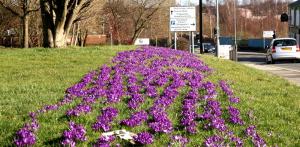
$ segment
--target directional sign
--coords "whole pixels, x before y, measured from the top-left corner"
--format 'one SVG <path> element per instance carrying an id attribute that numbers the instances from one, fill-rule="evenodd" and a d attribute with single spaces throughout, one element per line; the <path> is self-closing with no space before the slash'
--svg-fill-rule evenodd
<path id="1" fill-rule="evenodd" d="M 180 6 L 190 6 L 190 0 L 180 0 L 179 3 Z"/>
<path id="2" fill-rule="evenodd" d="M 170 31 L 196 31 L 196 11 L 195 7 L 170 7 Z"/>
<path id="3" fill-rule="evenodd" d="M 263 38 L 272 38 L 274 33 L 274 31 L 263 31 Z"/>
<path id="4" fill-rule="evenodd" d="M 150 39 L 148 38 L 137 38 L 134 44 L 135 45 L 150 45 Z"/>

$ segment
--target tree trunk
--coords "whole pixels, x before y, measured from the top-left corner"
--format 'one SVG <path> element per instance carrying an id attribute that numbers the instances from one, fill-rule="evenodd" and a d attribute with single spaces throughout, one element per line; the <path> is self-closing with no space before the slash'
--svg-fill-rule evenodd
<path id="1" fill-rule="evenodd" d="M 71 27 L 78 15 L 81 11 L 85 11 L 82 9 L 88 9 L 89 5 L 92 0 L 82 0 L 78 1 L 70 0 L 40 0 L 41 13 L 42 17 L 43 26 L 44 40 L 44 47 L 53 47 L 58 48 L 65 47 L 67 44 L 67 38 Z"/>
<path id="2" fill-rule="evenodd" d="M 49 27 L 45 27 L 46 24 L 44 22 L 43 27 L 44 25 L 43 30 L 43 47 L 47 48 L 51 48 L 55 46 L 54 45 L 53 36 L 54 36 L 51 29 Z"/>
<path id="3" fill-rule="evenodd" d="M 144 29 L 145 28 L 141 28 L 140 30 L 135 31 L 131 39 L 132 40 L 132 44 L 134 44 L 136 40 L 140 35 L 143 31 Z"/>
<path id="4" fill-rule="evenodd" d="M 22 19 L 23 25 L 23 30 L 22 28 L 23 32 L 22 34 L 23 36 L 22 35 L 23 42 L 22 40 L 23 44 L 23 48 L 29 48 L 29 26 L 28 15 L 25 14 Z"/>
<path id="5" fill-rule="evenodd" d="M 77 25 L 76 35 L 75 40 L 75 44 L 74 42 L 75 46 L 77 46 L 79 33 L 80 25 L 80 21 Z"/>
<path id="6" fill-rule="evenodd" d="M 72 35 L 70 43 L 71 46 L 74 46 L 75 42 L 74 44 L 75 40 L 74 42 L 75 38 L 75 31 L 76 27 L 75 29 L 76 25 L 77 24 L 73 24 Z"/>
<path id="7" fill-rule="evenodd" d="M 51 21 L 51 17 L 47 11 L 48 10 L 48 6 L 46 2 L 47 1 L 40 0 L 41 12 L 42 19 L 43 25 L 43 47 L 50 48 L 54 47 L 54 43 L 53 39 L 54 35 L 53 32 L 54 25 Z"/>
<path id="8" fill-rule="evenodd" d="M 67 43 L 66 41 L 67 39 L 67 34 L 69 33 L 65 33 L 64 27 L 57 27 L 55 33 L 53 40 L 54 40 L 54 46 L 55 48 L 59 48 L 66 47 Z"/>

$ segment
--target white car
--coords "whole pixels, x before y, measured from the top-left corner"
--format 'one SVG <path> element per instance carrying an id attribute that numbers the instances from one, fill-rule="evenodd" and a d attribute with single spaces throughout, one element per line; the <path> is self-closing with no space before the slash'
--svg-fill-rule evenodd
<path id="1" fill-rule="evenodd" d="M 270 45 L 270 47 L 267 47 L 266 59 L 266 63 L 269 64 L 274 64 L 276 61 L 281 60 L 289 59 L 294 60 L 299 60 L 300 58 L 300 50 L 298 45 L 296 39 L 292 38 L 276 38 L 278 39 L 273 39 Z"/>

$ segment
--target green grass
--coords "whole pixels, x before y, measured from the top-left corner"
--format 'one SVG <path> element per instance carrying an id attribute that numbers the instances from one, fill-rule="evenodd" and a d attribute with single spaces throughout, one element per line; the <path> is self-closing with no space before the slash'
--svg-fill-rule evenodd
<path id="1" fill-rule="evenodd" d="M 46 104 L 52 104 L 63 98 L 65 89 L 80 80 L 83 75 L 89 71 L 93 70 L 104 64 L 110 64 L 111 59 L 117 52 L 135 48 L 132 46 L 120 46 L 112 48 L 106 47 L 72 48 L 66 49 L 1 49 L 0 52 L 0 121 L 0 146 L 11 146 L 14 134 L 29 119 L 27 115 L 29 111 L 34 111 Z M 209 66 L 215 69 L 213 74 L 207 78 L 215 83 L 221 80 L 227 79 L 232 86 L 236 95 L 241 98 L 241 103 L 235 106 L 241 109 L 242 116 L 247 123 L 256 125 L 260 135 L 267 141 L 268 145 L 289 146 L 300 146 L 300 92 L 299 87 L 295 86 L 280 78 L 255 69 L 249 68 L 243 65 L 224 60 L 220 60 L 210 56 L 202 56 L 201 59 L 205 61 Z M 76 104 L 72 104 L 64 107 L 60 110 L 48 113 L 38 118 L 41 128 L 38 133 L 38 139 L 37 146 L 53 146 L 59 142 L 61 134 L 67 127 L 68 118 L 64 117 L 65 111 Z M 84 124 L 88 130 L 89 142 L 96 140 L 100 133 L 94 133 L 89 126 L 94 123 L 100 111 L 93 111 L 92 114 L 74 120 Z M 180 111 L 182 95 L 169 110 L 170 118 L 174 118 L 172 123 L 179 125 L 179 120 L 178 111 Z M 211 132 L 200 130 L 199 126 L 200 133 L 196 135 L 191 135 L 192 141 L 190 146 L 199 145 Z M 157 140 L 153 146 L 167 145 L 168 141 L 167 135 L 156 135 Z M 229 126 L 235 133 L 242 134 L 246 126 Z M 130 110 L 124 109 L 117 120 L 128 118 Z M 132 131 L 136 131 L 147 130 L 144 124 L 143 126 L 134 128 Z M 218 98 L 225 103 L 226 99 L 221 92 Z M 126 108 L 126 104 L 121 103 L 116 106 L 121 109 Z M 251 120 L 246 113 L 253 112 L 254 116 Z M 114 124 L 113 129 L 122 129 L 120 125 Z M 148 105 L 143 105 L 142 108 L 148 108 L 152 101 L 147 101 Z M 99 110 L 103 105 L 95 105 L 94 110 Z M 181 130 L 175 130 L 176 133 L 181 134 Z M 90 144 L 80 144 L 80 146 L 87 146 Z M 187 91 L 184 87 L 181 91 Z M 229 104 L 224 103 L 223 107 Z M 248 141 L 245 145 L 249 145 Z"/>
<path id="2" fill-rule="evenodd" d="M 83 75 L 92 70 L 94 70 L 104 64 L 109 64 L 112 58 L 117 52 L 135 48 L 132 46 L 119 46 L 112 48 L 108 47 L 91 47 L 87 48 L 51 49 L 38 48 L 32 49 L 0 49 L 0 99 L 0 146 L 6 145 L 10 145 L 13 139 L 13 136 L 17 129 L 21 127 L 28 119 L 28 112 L 36 110 L 46 104 L 52 104 L 63 98 L 65 89 L 80 80 Z M 57 113 L 51 113 L 40 119 L 42 124 L 45 129 L 40 129 L 49 131 L 50 132 L 41 132 L 49 135 L 46 136 L 54 136 L 61 133 L 60 132 L 52 131 L 57 129 L 61 130 L 62 128 L 59 121 L 57 121 L 59 114 Z"/>
<path id="3" fill-rule="evenodd" d="M 281 78 L 259 70 L 247 67 L 245 65 L 237 64 L 235 62 L 209 57 L 211 56 L 204 56 L 203 58 L 206 63 L 215 70 L 210 79 L 215 82 L 222 79 L 225 79 L 229 81 L 237 96 L 241 97 L 241 102 L 239 105 L 241 112 L 245 116 L 242 118 L 247 118 L 247 114 L 249 111 L 254 113 L 254 119 L 248 120 L 248 123 L 257 125 L 257 128 L 259 132 L 267 142 L 269 145 L 288 146 L 300 146 L 300 91 L 298 87 Z"/>

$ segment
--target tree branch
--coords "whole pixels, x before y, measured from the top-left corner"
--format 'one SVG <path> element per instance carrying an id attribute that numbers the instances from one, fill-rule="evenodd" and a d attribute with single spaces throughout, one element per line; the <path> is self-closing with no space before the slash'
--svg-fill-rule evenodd
<path id="1" fill-rule="evenodd" d="M 17 17 L 22 17 L 22 15 L 18 13 L 18 12 L 14 10 L 10 7 L 5 5 L 2 1 L 0 1 L 0 5 L 4 7 L 5 9 L 9 11 L 14 15 L 19 16 Z"/>
<path id="2" fill-rule="evenodd" d="M 30 13 L 39 11 L 40 9 L 40 7 L 36 9 L 27 10 L 25 14 L 26 15 L 30 14 Z"/>

